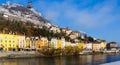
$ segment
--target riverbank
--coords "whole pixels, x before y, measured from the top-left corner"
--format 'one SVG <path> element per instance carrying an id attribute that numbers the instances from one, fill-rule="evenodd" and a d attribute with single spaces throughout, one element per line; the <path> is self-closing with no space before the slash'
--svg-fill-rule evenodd
<path id="1" fill-rule="evenodd" d="M 63 56 L 73 56 L 71 55 L 60 55 L 48 56 L 44 55 L 39 52 L 35 51 L 13 51 L 15 52 L 11 51 L 7 52 L 3 51 L 4 52 L 0 52 L 0 58 L 29 58 L 42 57 L 50 57 Z M 92 55 L 106 54 L 120 54 L 120 53 L 116 52 L 118 53 L 114 52 L 97 52 L 93 51 L 94 52 L 83 53 L 81 54 L 81 53 L 77 55 Z"/>
<path id="2" fill-rule="evenodd" d="M 7 52 L 3 51 L 5 52 L 0 52 L 0 58 L 27 58 L 38 57 L 43 56 L 41 54 L 35 51 L 23 51 L 15 52 L 11 51 Z"/>

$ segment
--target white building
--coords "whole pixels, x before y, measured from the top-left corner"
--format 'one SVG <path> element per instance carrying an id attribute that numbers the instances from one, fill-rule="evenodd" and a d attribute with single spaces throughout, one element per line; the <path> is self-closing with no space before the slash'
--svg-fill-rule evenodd
<path id="1" fill-rule="evenodd" d="M 65 38 L 60 39 L 62 40 L 62 48 L 66 47 L 65 46 Z"/>
<path id="2" fill-rule="evenodd" d="M 24 48 L 25 42 L 25 36 L 19 35 L 18 36 L 18 46 L 19 50 L 22 50 Z"/>
<path id="3" fill-rule="evenodd" d="M 31 49 L 32 47 L 32 41 L 30 37 L 26 37 L 25 40 L 24 49 Z"/>
<path id="4" fill-rule="evenodd" d="M 65 42 L 65 46 L 71 46 L 71 42 L 67 41 Z"/>
<path id="5" fill-rule="evenodd" d="M 56 46 L 57 42 L 57 38 L 52 38 L 51 41 L 50 47 L 56 48 L 57 44 Z"/>
<path id="6" fill-rule="evenodd" d="M 86 50 L 92 50 L 92 43 L 88 43 L 84 45 L 86 45 Z"/>

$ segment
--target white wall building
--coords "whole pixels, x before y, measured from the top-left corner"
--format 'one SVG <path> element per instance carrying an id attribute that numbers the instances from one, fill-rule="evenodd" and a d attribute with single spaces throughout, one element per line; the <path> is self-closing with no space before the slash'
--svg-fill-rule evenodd
<path id="1" fill-rule="evenodd" d="M 51 41 L 50 47 L 56 48 L 57 47 L 56 43 L 57 45 L 57 38 L 52 38 Z"/>
<path id="2" fill-rule="evenodd" d="M 66 47 L 65 46 L 65 38 L 60 39 L 62 40 L 62 48 Z"/>
<path id="3" fill-rule="evenodd" d="M 92 50 L 92 43 L 87 43 L 86 46 L 86 50 Z"/>
<path id="4" fill-rule="evenodd" d="M 19 35 L 18 38 L 18 47 L 19 49 L 23 49 L 25 44 L 25 36 L 23 36 Z"/>

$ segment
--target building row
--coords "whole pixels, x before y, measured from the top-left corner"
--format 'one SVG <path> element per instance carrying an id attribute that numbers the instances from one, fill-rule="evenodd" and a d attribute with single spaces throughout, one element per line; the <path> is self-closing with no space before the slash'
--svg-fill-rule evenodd
<path id="1" fill-rule="evenodd" d="M 63 38 L 58 38 L 60 39 L 56 38 L 53 38 L 49 39 L 46 37 L 27 37 L 23 35 L 19 35 L 7 34 L 0 34 L 0 50 L 10 51 L 14 51 L 27 50 L 38 50 L 45 47 L 54 48 L 65 48 L 67 46 L 74 46 L 72 47 L 77 46 L 77 47 L 82 49 L 85 50 L 90 50 L 95 51 L 104 50 L 106 47 L 106 41 L 104 40 L 97 40 L 93 42 L 74 42 L 74 43 L 67 41 Z"/>

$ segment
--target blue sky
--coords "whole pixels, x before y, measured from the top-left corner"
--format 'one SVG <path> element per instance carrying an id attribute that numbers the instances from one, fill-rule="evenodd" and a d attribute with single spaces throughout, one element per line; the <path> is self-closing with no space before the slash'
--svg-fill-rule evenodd
<path id="1" fill-rule="evenodd" d="M 52 22 L 52 23 L 61 27 L 68 27 L 73 30 L 83 31 L 90 35 L 91 36 L 98 38 L 107 40 L 108 42 L 111 41 L 115 41 L 119 43 L 120 43 L 120 0 L 0 0 L 0 4 L 7 2 L 5 1 L 10 1 L 12 3 L 17 3 L 26 6 L 28 1 L 32 1 L 33 7 L 38 11 L 42 13 L 42 15 Z"/>

